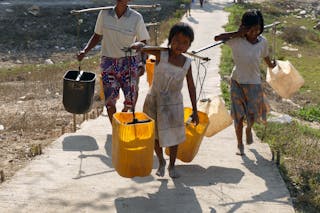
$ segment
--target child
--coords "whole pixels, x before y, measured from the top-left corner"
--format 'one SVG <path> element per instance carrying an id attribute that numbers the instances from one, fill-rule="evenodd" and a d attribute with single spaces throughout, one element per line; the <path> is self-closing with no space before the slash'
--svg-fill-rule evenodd
<path id="1" fill-rule="evenodd" d="M 200 0 L 200 6 L 203 7 L 204 0 Z"/>
<path id="2" fill-rule="evenodd" d="M 215 36 L 215 41 L 226 41 L 226 44 L 231 47 L 235 66 L 231 75 L 231 114 L 234 120 L 235 129 L 238 143 L 238 155 L 244 155 L 244 146 L 242 140 L 243 122 L 245 118 L 247 120 L 246 137 L 246 142 L 248 145 L 253 143 L 253 141 L 251 129 L 255 121 L 263 120 L 261 121 L 266 122 L 266 104 L 264 100 L 262 87 L 261 86 L 261 75 L 259 66 L 262 58 L 263 58 L 269 68 L 273 68 L 276 64 L 271 61 L 269 57 L 267 40 L 261 35 L 264 29 L 264 22 L 262 14 L 259 10 L 249 10 L 243 14 L 240 27 L 239 27 L 238 31 L 225 33 Z"/>
<path id="3" fill-rule="evenodd" d="M 145 100 L 143 111 L 156 121 L 156 130 L 155 151 L 159 161 L 159 167 L 156 173 L 159 176 L 164 176 L 166 162 L 163 155 L 162 147 L 169 147 L 170 153 L 170 161 L 168 169 L 170 178 L 178 178 L 179 176 L 175 168 L 175 162 L 177 153 L 178 145 L 186 140 L 184 121 L 184 113 L 183 98 L 181 92 L 183 85 L 184 77 L 186 77 L 188 86 L 189 93 L 193 109 L 192 121 L 197 125 L 199 122 L 196 103 L 196 94 L 191 67 L 191 59 L 183 55 L 188 49 L 194 39 L 194 33 L 192 28 L 185 23 L 178 23 L 171 28 L 168 40 L 168 49 L 162 50 L 152 50 L 147 48 L 143 49 L 144 43 L 139 42 L 132 45 L 132 49 L 137 49 L 152 55 L 156 56 L 156 65 L 154 75 L 154 80 Z"/>
<path id="4" fill-rule="evenodd" d="M 191 16 L 191 0 L 186 0 L 185 2 L 186 16 L 186 17 Z"/>

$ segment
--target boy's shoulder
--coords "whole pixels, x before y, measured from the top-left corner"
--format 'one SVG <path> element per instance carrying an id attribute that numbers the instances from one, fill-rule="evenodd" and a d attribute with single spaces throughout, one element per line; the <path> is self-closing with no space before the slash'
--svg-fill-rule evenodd
<path id="1" fill-rule="evenodd" d="M 130 17 L 131 16 L 143 17 L 142 16 L 142 14 L 137 11 L 136 10 L 129 7 L 128 8 Z"/>

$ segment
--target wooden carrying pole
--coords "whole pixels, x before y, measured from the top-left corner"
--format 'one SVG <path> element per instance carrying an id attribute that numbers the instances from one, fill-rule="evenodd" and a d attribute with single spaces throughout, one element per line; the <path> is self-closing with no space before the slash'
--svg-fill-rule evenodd
<path id="1" fill-rule="evenodd" d="M 144 46 L 143 49 L 152 51 L 155 50 L 168 50 L 168 48 L 167 47 L 151 46 Z M 206 61 L 212 60 L 211 59 L 207 57 L 203 57 L 198 55 L 193 54 L 195 53 L 186 52 L 185 54 L 186 54 L 193 57 Z"/>
<path id="2" fill-rule="evenodd" d="M 90 8 L 78 10 L 72 10 L 70 13 L 74 15 L 87 12 L 93 12 L 103 10 L 109 10 L 114 8 L 114 6 L 108 6 L 104 7 Z M 155 4 L 151 5 L 128 5 L 130 8 L 135 9 L 157 9 L 161 10 L 161 8 L 160 4 Z"/>

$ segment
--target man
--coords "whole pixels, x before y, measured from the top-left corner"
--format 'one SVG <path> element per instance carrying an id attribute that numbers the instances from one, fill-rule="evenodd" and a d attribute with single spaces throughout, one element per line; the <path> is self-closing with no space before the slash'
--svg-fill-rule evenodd
<path id="1" fill-rule="evenodd" d="M 117 0 L 114 8 L 109 10 L 102 10 L 99 14 L 96 23 L 94 33 L 83 50 L 78 53 L 77 57 L 80 62 L 86 54 L 101 41 L 102 46 L 101 55 L 102 53 L 100 66 L 102 71 L 102 77 L 104 90 L 105 102 L 110 122 L 112 123 L 113 114 L 116 112 L 116 103 L 119 96 L 120 87 L 121 88 L 125 97 L 123 112 L 133 108 L 136 102 L 138 86 L 136 85 L 139 78 L 138 68 L 144 60 L 141 60 L 141 56 L 134 53 L 129 54 L 123 51 L 123 48 L 128 47 L 133 43 L 137 41 L 145 42 L 150 39 L 150 37 L 146 28 L 142 15 L 136 11 L 128 7 L 128 2 L 131 0 Z"/>

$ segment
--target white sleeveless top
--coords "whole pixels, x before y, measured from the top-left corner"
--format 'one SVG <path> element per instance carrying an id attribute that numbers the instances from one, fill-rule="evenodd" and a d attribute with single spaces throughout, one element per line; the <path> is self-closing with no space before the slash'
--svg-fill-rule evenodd
<path id="1" fill-rule="evenodd" d="M 183 67 L 176 66 L 168 62 L 168 51 L 161 51 L 161 56 L 159 64 L 155 66 L 153 82 L 145 101 L 143 111 L 148 115 L 155 120 L 156 125 L 155 134 L 161 147 L 165 147 L 177 145 L 185 141 L 186 137 L 185 135 L 184 116 L 184 112 L 183 99 L 181 91 L 183 86 L 183 82 L 190 67 L 191 63 L 191 59 L 187 58 Z"/>

